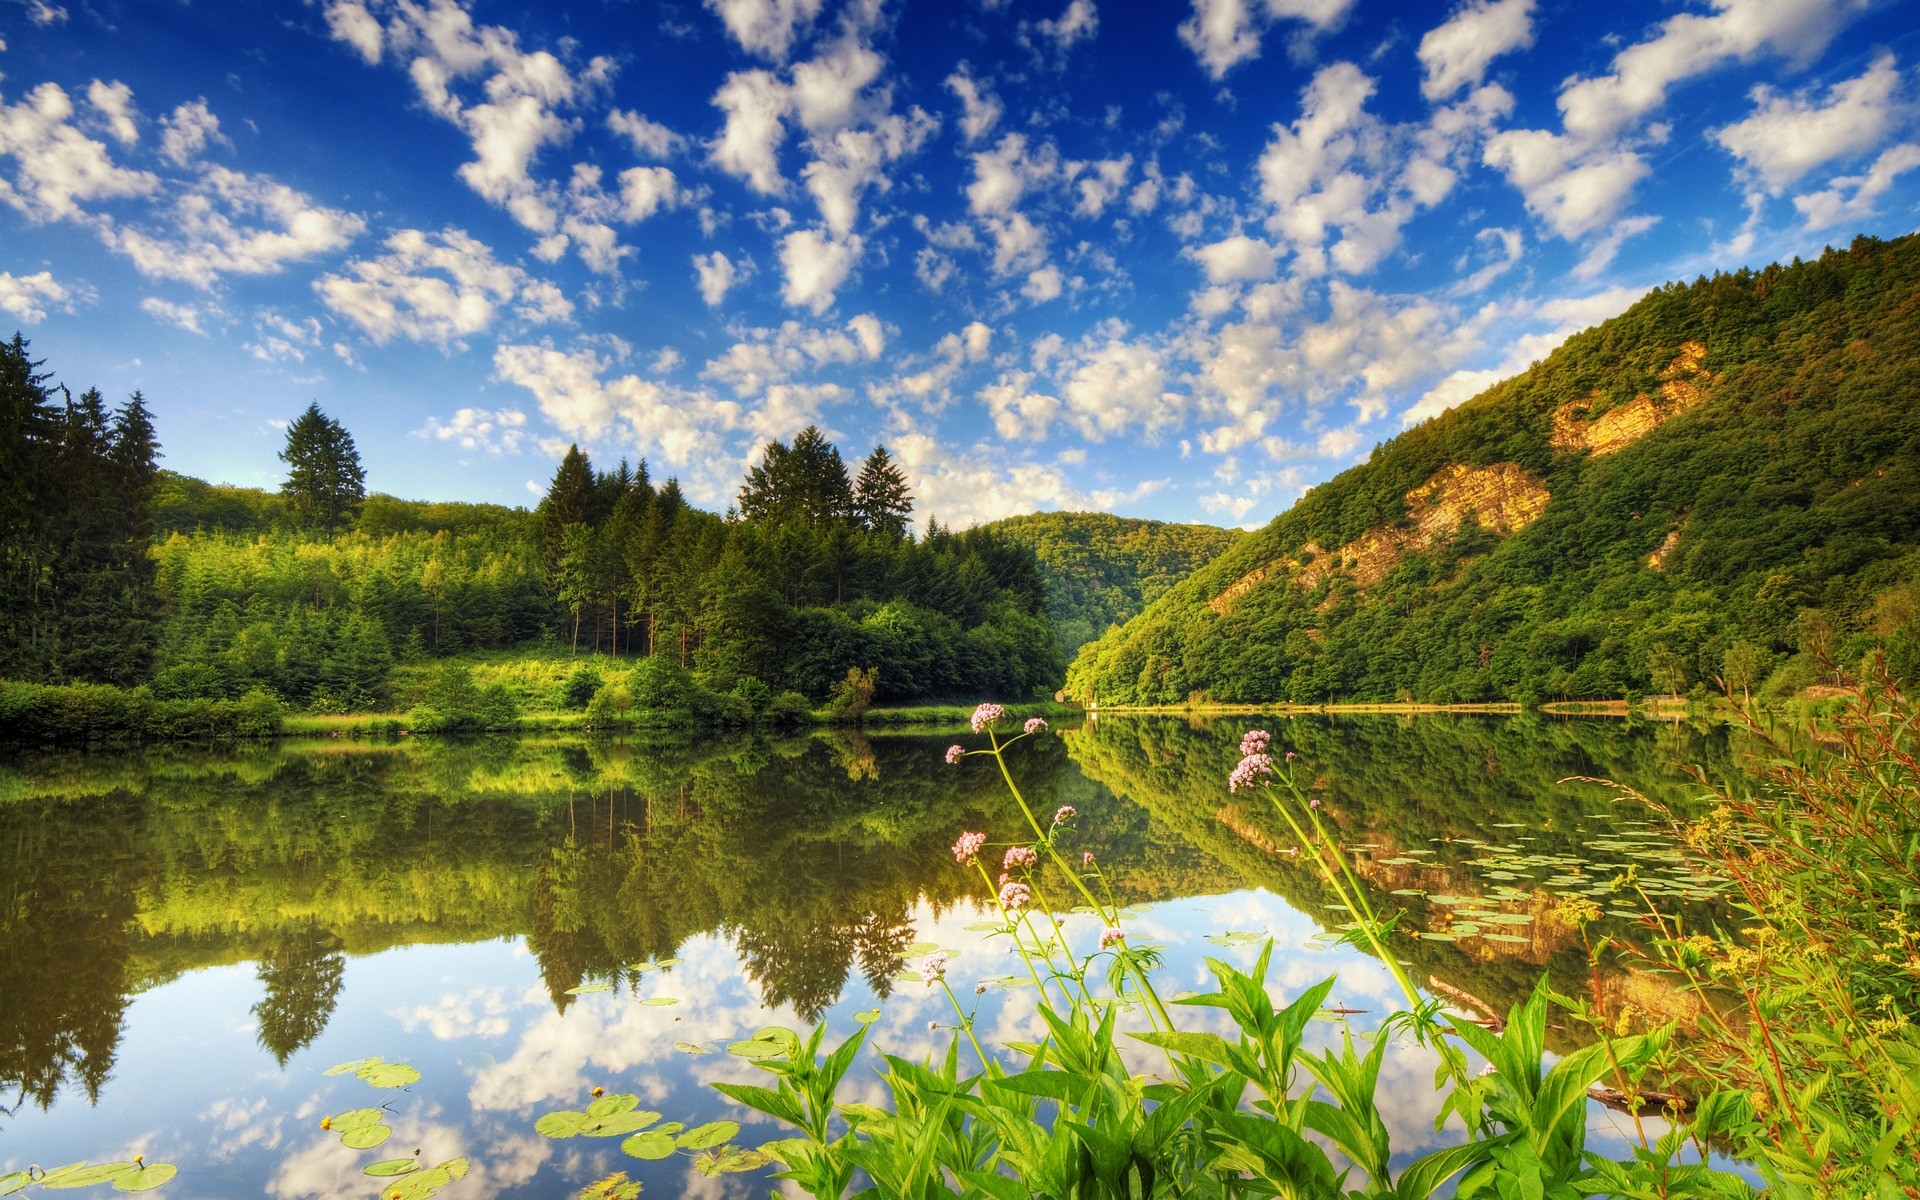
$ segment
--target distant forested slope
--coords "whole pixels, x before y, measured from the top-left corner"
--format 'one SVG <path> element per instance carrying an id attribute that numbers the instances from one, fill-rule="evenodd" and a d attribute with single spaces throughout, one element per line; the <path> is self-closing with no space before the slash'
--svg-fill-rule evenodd
<path id="1" fill-rule="evenodd" d="M 1032 549 L 1039 560 L 1047 596 L 1047 605 L 1062 652 L 1069 657 L 1113 625 L 1127 621 L 1186 576 L 1216 557 L 1242 535 L 1241 531 L 1198 524 L 1177 524 L 1090 513 L 1034 513 L 994 522 L 985 528 Z"/>
<path id="2" fill-rule="evenodd" d="M 1472 401 L 1397 436 L 1165 594 L 1137 618 L 1084 648 L 1069 670 L 1069 693 L 1107 703 L 1171 703 L 1199 694 L 1221 702 L 1551 699 L 1687 691 L 1714 677 L 1782 694 L 1818 681 L 1827 662 L 1851 668 L 1876 649 L 1909 681 L 1920 668 L 1920 236 L 1886 242 L 1865 238 L 1816 260 L 1668 285 Z"/>

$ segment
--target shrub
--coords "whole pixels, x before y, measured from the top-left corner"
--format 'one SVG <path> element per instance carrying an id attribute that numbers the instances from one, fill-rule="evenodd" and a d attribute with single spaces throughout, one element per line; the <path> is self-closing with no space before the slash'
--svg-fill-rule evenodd
<path id="1" fill-rule="evenodd" d="M 587 666 L 581 666 L 571 673 L 562 685 L 558 699 L 558 707 L 567 710 L 587 710 L 603 688 L 603 680 L 598 672 Z"/>
<path id="2" fill-rule="evenodd" d="M 799 692 L 788 690 L 775 695 L 767 704 L 760 714 L 761 720 L 770 725 L 780 728 L 796 728 L 812 723 L 813 717 L 811 702 Z"/>
<path id="3" fill-rule="evenodd" d="M 852 667 L 834 688 L 827 705 L 828 718 L 833 722 L 858 726 L 872 702 L 877 680 L 877 667 L 864 668 Z"/>

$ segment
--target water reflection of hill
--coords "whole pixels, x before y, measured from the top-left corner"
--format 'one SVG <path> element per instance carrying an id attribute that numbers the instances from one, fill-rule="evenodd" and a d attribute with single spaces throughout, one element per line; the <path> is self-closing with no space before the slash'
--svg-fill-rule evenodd
<path id="1" fill-rule="evenodd" d="M 1448 911 L 1404 890 L 1480 898 L 1490 893 L 1484 871 L 1472 867 L 1474 843 L 1511 844 L 1519 837 L 1530 854 L 1604 859 L 1587 844 L 1650 814 L 1615 802 L 1606 788 L 1560 781 L 1579 775 L 1625 782 L 1680 814 L 1689 810 L 1694 789 L 1683 769 L 1693 765 L 1724 778 L 1734 767 L 1726 732 L 1677 724 L 1654 727 L 1607 721 L 1558 721 L 1528 718 L 1425 716 L 1414 720 L 1385 717 L 1271 719 L 1276 755 L 1295 750 L 1297 777 L 1347 843 L 1374 847 L 1359 863 L 1372 902 L 1383 915 L 1401 909 L 1403 930 L 1446 931 Z M 1228 795 L 1222 783 L 1238 757 L 1238 738 L 1250 722 L 1131 718 L 1100 721 L 1064 735 L 1083 774 L 1147 811 L 1236 875 L 1239 886 L 1265 886 L 1301 910 L 1328 918 L 1335 897 L 1307 862 L 1288 853 L 1296 839 L 1262 792 Z M 1396 943 L 1421 979 L 1431 974 L 1504 1010 L 1524 998 L 1545 970 L 1563 991 L 1584 991 L 1588 982 L 1587 955 L 1577 929 L 1552 916 L 1560 890 L 1520 880 L 1525 898 L 1478 906 L 1529 916 L 1516 941 L 1402 939 Z M 1604 984 L 1643 1012 L 1684 1017 L 1692 1008 L 1659 978 L 1617 965 L 1606 973 Z M 1639 931 L 1627 922 L 1610 921 L 1605 932 L 1631 941 Z M 1674 902 L 1695 919 L 1714 911 L 1702 904 Z"/>
<path id="2" fill-rule="evenodd" d="M 825 736 L 787 740 L 649 744 L 516 741 L 365 747 L 323 742 L 222 752 L 28 757 L 0 768 L 0 1104 L 46 1103 L 69 1081 L 95 1093 L 112 1069 L 126 997 L 198 968 L 251 961 L 261 980 L 260 1043 L 283 1061 L 326 1027 L 348 957 L 410 944 L 525 936 L 557 1008 L 582 981 L 620 978 L 630 964 L 672 955 L 690 937 L 715 932 L 731 941 L 763 999 L 812 1015 L 832 1003 L 854 971 L 885 995 L 921 902 L 941 911 L 973 893 L 947 849 L 961 828 L 1012 840 L 1023 828 L 995 772 L 975 759 L 955 769 L 940 762 L 945 738 Z M 1675 779 L 1674 761 L 1723 761 L 1723 743 L 1676 730 L 1657 736 L 1596 723 L 1389 721 L 1289 724 L 1281 734 L 1312 766 L 1329 811 L 1359 838 L 1409 847 L 1445 835 L 1486 837 L 1503 820 L 1562 829 L 1608 815 L 1600 793 L 1552 788 L 1565 774 L 1606 774 L 1642 783 Z M 1077 807 L 1076 845 L 1097 852 L 1124 901 L 1149 901 L 1264 886 L 1312 913 L 1327 901 L 1307 872 L 1275 853 L 1280 835 L 1271 814 L 1224 792 L 1238 730 L 1141 718 L 1021 744 L 1015 770 L 1036 810 Z M 1487 955 L 1458 947 L 1415 947 L 1418 964 L 1505 1004 L 1545 966 L 1565 968 L 1569 950 L 1546 929 L 1528 952 Z M 1405 881 L 1377 876 L 1383 894 Z"/>

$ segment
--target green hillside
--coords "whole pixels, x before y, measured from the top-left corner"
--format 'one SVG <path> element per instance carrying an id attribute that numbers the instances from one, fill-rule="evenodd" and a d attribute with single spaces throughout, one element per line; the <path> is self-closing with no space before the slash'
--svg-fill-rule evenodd
<path id="1" fill-rule="evenodd" d="M 1008 518 L 987 527 L 1012 541 L 1030 547 L 1038 557 L 1057 642 L 1067 659 L 1114 624 L 1124 623 L 1181 580 L 1224 551 L 1243 535 L 1240 531 L 1199 524 L 1179 524 L 1119 517 L 1104 513 L 1041 513 Z"/>
<path id="2" fill-rule="evenodd" d="M 1163 595 L 1138 617 L 1085 647 L 1069 669 L 1068 692 L 1105 703 L 1264 702 L 1547 700 L 1690 691 L 1715 677 L 1780 695 L 1819 682 L 1828 662 L 1851 668 L 1877 648 L 1907 680 L 1920 672 L 1920 236 L 1886 242 L 1866 238 L 1814 260 L 1663 286 L 1617 318 L 1575 336 L 1530 370 L 1393 439 Z"/>

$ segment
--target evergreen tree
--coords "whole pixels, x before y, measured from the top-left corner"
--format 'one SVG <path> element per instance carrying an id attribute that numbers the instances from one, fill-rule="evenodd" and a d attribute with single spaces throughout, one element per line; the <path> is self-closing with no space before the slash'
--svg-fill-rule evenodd
<path id="1" fill-rule="evenodd" d="M 351 434 L 312 403 L 288 430 L 286 446 L 278 456 L 289 468 L 282 491 L 297 519 L 306 526 L 322 530 L 329 538 L 355 515 L 365 497 L 364 474 Z"/>
<path id="2" fill-rule="evenodd" d="M 912 500 L 904 475 L 893 461 L 887 449 L 882 445 L 876 447 L 864 462 L 854 488 L 853 508 L 858 520 L 869 530 L 894 537 L 904 536 L 912 510 Z"/>
<path id="3" fill-rule="evenodd" d="M 738 497 L 741 516 L 750 521 L 804 521 L 814 524 L 851 517 L 853 510 L 853 491 L 840 453 L 816 426 L 809 426 L 797 435 L 791 448 L 776 440 L 765 446 L 761 463 L 751 469 Z"/>
<path id="4" fill-rule="evenodd" d="M 575 445 L 570 445 L 540 505 L 543 570 L 549 586 L 557 592 L 561 561 L 566 551 L 565 540 L 570 526 L 587 524 L 591 518 L 594 501 L 595 477 L 588 457 Z"/>
<path id="5" fill-rule="evenodd" d="M 0 675 L 31 678 L 39 673 L 42 661 L 36 642 L 41 614 L 41 594 L 51 561 L 50 504 L 56 499 L 51 452 L 58 435 L 59 412 L 50 401 L 40 363 L 29 358 L 28 345 L 17 332 L 10 343 L 0 344 Z"/>

